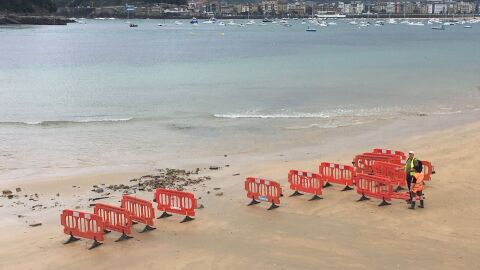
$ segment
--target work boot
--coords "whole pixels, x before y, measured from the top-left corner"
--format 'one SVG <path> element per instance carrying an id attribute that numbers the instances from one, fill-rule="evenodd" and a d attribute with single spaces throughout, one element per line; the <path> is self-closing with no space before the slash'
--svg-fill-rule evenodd
<path id="1" fill-rule="evenodd" d="M 410 206 L 410 207 L 407 208 L 410 209 L 414 210 L 415 208 L 415 202 L 413 201 Z"/>
<path id="2" fill-rule="evenodd" d="M 424 201 L 422 200 L 420 200 L 419 208 L 424 208 Z"/>

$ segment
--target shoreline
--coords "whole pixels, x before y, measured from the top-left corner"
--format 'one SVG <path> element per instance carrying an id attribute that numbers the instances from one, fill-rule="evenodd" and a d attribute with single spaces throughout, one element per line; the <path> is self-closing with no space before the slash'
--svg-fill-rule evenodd
<path id="1" fill-rule="evenodd" d="M 94 166 L 41 169 L 37 168 L 30 170 L 24 169 L 6 170 L 0 176 L 0 187 L 4 185 L 29 182 L 45 182 L 52 178 L 56 179 L 94 175 L 101 173 L 114 174 L 122 173 L 129 174 L 133 172 L 138 174 L 151 172 L 158 168 L 207 168 L 211 166 L 239 165 L 244 166 L 255 165 L 257 159 L 276 161 L 282 162 L 287 159 L 292 160 L 307 160 L 315 155 L 334 155 L 340 149 L 348 147 L 353 152 L 363 151 L 365 147 L 372 148 L 380 146 L 391 147 L 388 142 L 401 140 L 403 134 L 425 132 L 441 131 L 447 122 L 449 126 L 463 126 L 470 123 L 476 123 L 480 114 L 480 110 L 471 110 L 466 112 L 441 115 L 430 115 L 424 116 L 412 115 L 390 119 L 383 119 L 356 125 L 332 128 L 314 128 L 294 130 L 285 130 L 281 138 L 282 142 L 264 140 L 268 145 L 255 146 L 255 144 L 242 147 L 231 147 L 227 144 L 212 149 L 207 145 L 196 150 L 188 155 L 176 154 L 174 159 L 169 155 L 158 156 L 153 153 L 151 157 L 145 157 L 138 160 L 134 163 L 126 163 L 115 160 Z M 376 137 L 377 145 L 370 142 Z M 408 123 L 418 123 L 415 127 Z"/>
<path id="2" fill-rule="evenodd" d="M 90 241 L 85 240 L 66 246 L 61 244 L 66 238 L 59 225 L 58 214 L 62 209 L 80 206 L 80 210 L 90 211 L 88 198 L 94 195 L 90 190 L 93 184 L 124 183 L 137 174 L 99 174 L 87 177 L 81 176 L 20 185 L 22 192 L 39 194 L 41 204 L 48 205 L 58 201 L 61 206 L 29 212 L 29 207 L 9 207 L 5 198 L 0 198 L 0 213 L 3 218 L 0 236 L 4 244 L 0 252 L 1 258 L 0 267 L 12 269 L 49 269 L 68 264 L 73 269 L 83 269 L 94 266 L 98 269 L 109 269 L 121 265 L 123 269 L 154 268 L 159 259 L 165 262 L 164 269 L 210 269 L 215 268 L 314 269 L 319 265 L 331 269 L 391 269 L 397 267 L 423 267 L 439 269 L 471 269 L 480 266 L 476 255 L 480 250 L 477 245 L 480 235 L 476 230 L 480 223 L 480 219 L 472 214 L 479 209 L 473 168 L 480 158 L 474 153 L 480 144 L 479 138 L 480 126 L 477 122 L 416 135 L 406 140 L 373 139 L 358 147 L 368 151 L 371 144 L 405 150 L 413 148 L 420 158 L 432 161 L 437 171 L 426 190 L 426 209 L 409 211 L 403 201 L 393 201 L 392 205 L 384 208 L 377 207 L 378 201 L 374 200 L 363 203 L 355 202 L 359 195 L 354 191 L 340 192 L 340 187 L 324 189 L 323 200 L 308 203 L 305 198 L 282 197 L 281 208 L 268 212 L 265 205 L 245 207 L 248 202 L 243 189 L 243 182 L 246 176 L 264 177 L 277 180 L 282 184 L 285 194 L 291 194 L 285 180 L 289 169 L 314 170 L 320 161 L 334 161 L 347 164 L 355 153 L 348 143 L 332 152 L 316 154 L 297 161 L 286 151 L 284 156 L 255 157 L 253 166 L 243 163 L 204 172 L 213 178 L 199 186 L 192 186 L 186 189 L 193 191 L 206 208 L 197 210 L 196 221 L 179 225 L 180 217 L 156 221 L 157 230 L 146 234 L 133 233 L 135 238 L 124 243 L 112 242 L 118 235 L 107 236 L 103 246 L 90 252 L 86 248 Z M 422 258 L 414 257 L 411 249 L 413 242 L 422 252 Z M 151 200 L 151 192 L 137 192 L 137 196 Z M 116 194 L 104 202 L 117 204 L 120 194 Z M 42 222 L 42 226 L 33 228 L 28 227 L 29 222 Z M 460 172 L 453 170 L 460 162 L 466 169 Z M 81 188 L 72 188 L 71 185 L 79 183 Z M 215 196 L 216 189 L 223 193 Z M 320 260 L 318 253 L 324 254 Z M 238 171 L 241 175 L 233 176 Z"/>

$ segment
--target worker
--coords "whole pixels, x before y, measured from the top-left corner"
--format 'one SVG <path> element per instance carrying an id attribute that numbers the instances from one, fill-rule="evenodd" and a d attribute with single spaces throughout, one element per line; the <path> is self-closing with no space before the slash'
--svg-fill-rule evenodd
<path id="1" fill-rule="evenodd" d="M 424 208 L 423 192 L 424 184 L 424 175 L 420 166 L 415 167 L 415 173 L 412 177 L 412 180 L 410 189 L 411 204 L 409 208 L 410 209 L 415 209 L 415 206 L 416 200 L 419 200 L 420 202 L 419 208 Z"/>
<path id="2" fill-rule="evenodd" d="M 419 162 L 418 161 L 415 157 L 415 155 L 413 151 L 409 151 L 407 160 L 406 161 L 404 169 L 406 174 L 406 184 L 410 194 L 411 194 L 411 190 L 410 188 L 412 180 L 413 174 L 414 176 L 416 172 L 415 168 L 419 166 Z M 410 199 L 408 202 L 411 202 L 412 198 L 411 196 Z"/>

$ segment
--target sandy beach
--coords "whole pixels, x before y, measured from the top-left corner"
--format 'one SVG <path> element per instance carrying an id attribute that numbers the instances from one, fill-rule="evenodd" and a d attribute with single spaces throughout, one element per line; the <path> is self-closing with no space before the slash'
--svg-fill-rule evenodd
<path id="1" fill-rule="evenodd" d="M 394 200 L 391 206 L 377 207 L 379 201 L 355 202 L 360 197 L 355 191 L 341 192 L 338 186 L 324 189 L 323 200 L 309 202 L 307 196 L 282 198 L 281 207 L 273 211 L 266 211 L 268 205 L 264 203 L 249 208 L 243 185 L 246 176 L 258 176 L 280 180 L 286 195 L 291 193 L 286 184 L 288 169 L 299 169 L 315 171 L 319 163 L 326 160 L 349 164 L 355 152 L 344 148 L 329 156 L 313 151 L 302 159 L 292 160 L 288 154 L 272 157 L 259 156 L 246 163 L 234 163 L 226 157 L 220 170 L 202 170 L 199 175 L 208 175 L 213 179 L 186 188 L 195 193 L 205 208 L 197 210 L 196 221 L 179 224 L 182 217 L 176 216 L 163 220 L 156 220 L 156 231 L 140 234 L 141 226 L 135 225 L 134 239 L 117 243 L 113 241 L 120 235 L 115 233 L 108 234 L 102 246 L 93 250 L 86 250 L 92 241 L 82 240 L 70 245 L 61 244 L 68 238 L 63 233 L 59 220 L 61 209 L 77 207 L 81 210 L 92 211 L 88 199 L 99 195 L 90 191 L 95 184 L 129 184 L 129 179 L 145 175 L 145 171 L 113 174 L 96 174 L 38 181 L 0 182 L 2 190 L 22 187 L 18 199 L 0 198 L 1 232 L 0 269 L 207 269 L 347 269 L 475 269 L 480 267 L 479 231 L 480 218 L 477 214 L 480 206 L 474 168 L 480 160 L 476 150 L 480 145 L 480 125 L 475 123 L 440 131 L 435 131 L 380 145 L 406 151 L 414 149 L 420 159 L 431 160 L 437 171 L 426 187 L 426 209 L 408 210 L 404 201 Z M 100 201 L 117 205 L 121 194 L 113 193 L 111 198 Z M 153 192 L 138 192 L 138 197 L 152 200 Z M 40 195 L 37 202 L 23 198 L 24 194 L 35 194 Z M 48 209 L 30 210 L 34 204 L 41 204 Z M 366 147 L 377 143 L 372 138 L 361 151 L 371 150 Z M 42 222 L 40 227 L 28 227 L 33 222 Z"/>

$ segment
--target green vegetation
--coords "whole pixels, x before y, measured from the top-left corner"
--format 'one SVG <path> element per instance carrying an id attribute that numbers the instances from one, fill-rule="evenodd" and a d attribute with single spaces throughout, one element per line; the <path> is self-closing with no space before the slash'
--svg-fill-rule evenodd
<path id="1" fill-rule="evenodd" d="M 95 1 L 89 0 L 56 0 L 57 7 L 76 7 L 80 6 L 84 7 L 94 5 L 95 7 L 108 6 L 121 6 L 127 3 L 133 5 L 148 4 L 163 3 L 181 5 L 186 5 L 188 0 L 93 0 Z"/>
<path id="2" fill-rule="evenodd" d="M 46 12 L 50 13 L 56 11 L 56 6 L 52 0 L 2 0 L 0 3 L 0 11 L 6 12 L 25 13 L 46 13 Z"/>

